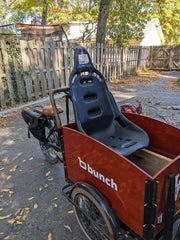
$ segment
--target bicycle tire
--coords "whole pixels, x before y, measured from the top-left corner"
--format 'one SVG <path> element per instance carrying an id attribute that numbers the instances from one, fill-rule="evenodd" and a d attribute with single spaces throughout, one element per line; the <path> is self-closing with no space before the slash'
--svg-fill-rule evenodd
<path id="1" fill-rule="evenodd" d="M 83 186 L 80 185 L 74 188 L 71 193 L 71 198 L 82 210 L 83 211 L 95 221 L 95 223 L 91 222 L 90 221 L 76 206 L 73 206 L 74 211 L 78 222 L 81 228 L 88 240 L 105 240 L 107 239 L 106 234 L 109 238 L 110 239 L 115 240 L 118 233 L 119 227 L 119 223 L 113 213 L 106 199 L 98 191 L 88 184 L 83 184 Z M 83 205 L 82 200 L 83 197 L 85 202 L 86 200 L 86 204 L 84 206 L 86 205 L 86 209 L 81 208 Z M 99 215 L 100 219 L 101 217 L 100 224 L 97 222 L 97 218 Z M 88 203 L 89 205 L 88 207 L 87 205 Z M 102 229 L 102 233 L 101 231 L 100 229 Z"/>
<path id="2" fill-rule="evenodd" d="M 54 164 L 58 162 L 58 161 L 62 161 L 63 158 L 62 153 L 62 152 L 57 149 L 56 151 L 56 149 L 52 147 L 47 144 L 48 142 L 56 144 L 59 148 L 60 144 L 60 141 L 58 137 L 58 133 L 54 131 L 49 135 L 49 133 L 53 126 L 50 120 L 47 120 L 47 122 L 45 126 L 45 131 L 46 141 L 39 141 L 39 142 L 41 149 L 42 153 L 44 154 L 45 158 L 50 164 Z"/>

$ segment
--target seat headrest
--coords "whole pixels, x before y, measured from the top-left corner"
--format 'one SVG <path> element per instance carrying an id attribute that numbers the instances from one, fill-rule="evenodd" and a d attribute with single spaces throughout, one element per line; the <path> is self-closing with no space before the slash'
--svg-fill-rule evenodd
<path id="1" fill-rule="evenodd" d="M 79 46 L 75 49 L 74 60 L 74 69 L 76 73 L 77 73 L 86 72 L 84 71 L 92 72 L 95 68 L 93 64 L 90 56 L 86 48 Z"/>

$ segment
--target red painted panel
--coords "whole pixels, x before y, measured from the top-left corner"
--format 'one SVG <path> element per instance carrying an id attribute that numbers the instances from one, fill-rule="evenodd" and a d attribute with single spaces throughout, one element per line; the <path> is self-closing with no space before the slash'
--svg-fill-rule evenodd
<path id="1" fill-rule="evenodd" d="M 96 187 L 101 193 L 105 195 L 118 215 L 120 219 L 136 232 L 142 236 L 143 230 L 144 201 L 145 185 L 145 179 L 152 179 L 148 174 L 144 172 L 134 164 L 111 149 L 90 137 L 75 130 L 73 125 L 72 125 L 62 127 L 64 140 L 65 152 L 68 177 L 74 182 L 86 182 Z"/>
<path id="2" fill-rule="evenodd" d="M 124 114 L 128 119 L 136 124 L 145 130 L 148 134 L 150 138 L 150 144 L 149 149 L 163 155 L 173 159 L 173 158 L 177 157 L 180 153 L 180 129 L 177 128 L 168 124 L 162 122 L 148 117 L 136 114 L 128 113 L 124 113 Z"/>

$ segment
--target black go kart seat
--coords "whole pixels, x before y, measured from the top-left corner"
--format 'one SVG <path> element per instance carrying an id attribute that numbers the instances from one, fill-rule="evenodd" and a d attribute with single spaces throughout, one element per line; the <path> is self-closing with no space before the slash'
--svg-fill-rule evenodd
<path id="1" fill-rule="evenodd" d="M 149 138 L 146 132 L 142 129 L 127 119 L 120 111 L 117 106 L 112 94 L 109 90 L 107 86 L 106 81 L 102 73 L 95 68 L 88 52 L 85 48 L 81 47 L 77 47 L 75 51 L 74 60 L 74 67 L 70 76 L 70 89 L 71 97 L 73 104 L 74 111 L 76 123 L 79 130 L 84 133 L 101 142 L 114 150 L 123 156 L 127 156 L 140 149 L 148 146 L 149 142 Z"/>

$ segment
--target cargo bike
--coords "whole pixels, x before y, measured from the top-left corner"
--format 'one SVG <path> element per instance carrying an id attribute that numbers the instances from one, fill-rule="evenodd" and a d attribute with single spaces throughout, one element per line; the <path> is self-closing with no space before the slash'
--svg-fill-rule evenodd
<path id="1" fill-rule="evenodd" d="M 74 67 L 69 78 L 69 88 L 53 89 L 50 97 L 52 106 L 44 107 L 42 111 L 36 111 L 32 112 L 24 109 L 21 114 L 28 125 L 29 131 L 39 140 L 41 148 L 50 162 L 54 163 L 60 160 L 64 165 L 65 177 L 68 184 L 61 189 L 65 197 L 72 203 L 77 220 L 86 236 L 89 240 L 103 240 L 107 239 L 114 240 L 131 239 L 138 240 L 142 239 L 149 240 L 157 239 L 168 240 L 180 240 L 180 225 L 175 235 L 173 235 L 173 222 L 179 221 L 180 213 L 180 129 L 157 120 L 137 114 L 120 112 L 101 72 L 95 68 L 89 54 L 85 48 L 77 46 L 74 56 Z M 66 100 L 66 110 L 67 124 L 62 126 L 60 115 L 63 111 L 55 102 L 56 93 L 63 93 Z M 69 123 L 69 100 L 72 101 L 75 119 L 75 123 Z"/>

